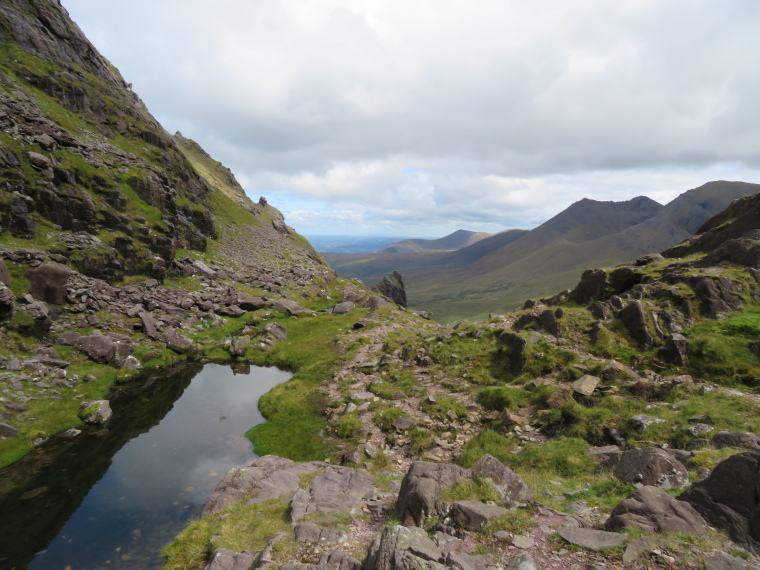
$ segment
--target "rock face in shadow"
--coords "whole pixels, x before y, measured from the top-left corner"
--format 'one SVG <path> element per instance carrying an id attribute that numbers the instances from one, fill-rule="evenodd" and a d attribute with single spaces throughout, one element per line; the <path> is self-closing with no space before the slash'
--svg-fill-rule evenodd
<path id="1" fill-rule="evenodd" d="M 383 277 L 382 281 L 373 286 L 372 290 L 385 296 L 392 300 L 398 305 L 405 308 L 408 306 L 407 301 L 407 297 L 402 277 L 398 271 L 394 271 L 390 275 Z"/>
<path id="2" fill-rule="evenodd" d="M 711 525 L 727 531 L 734 541 L 747 545 L 760 544 L 760 496 L 757 491 L 760 486 L 760 450 L 735 455 L 719 463 L 708 477 L 694 484 L 677 498 L 689 502 Z"/>

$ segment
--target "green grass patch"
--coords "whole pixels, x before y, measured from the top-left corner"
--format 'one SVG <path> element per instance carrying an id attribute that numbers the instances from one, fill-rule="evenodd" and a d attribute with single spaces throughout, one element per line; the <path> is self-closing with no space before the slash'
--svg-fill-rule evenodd
<path id="1" fill-rule="evenodd" d="M 589 445 L 581 439 L 568 437 L 558 437 L 543 444 L 529 444 L 518 454 L 510 460 L 510 465 L 517 469 L 522 468 L 544 471 L 555 474 L 561 477 L 575 477 L 592 473 L 596 465 L 586 454 Z"/>
<path id="2" fill-rule="evenodd" d="M 492 430 L 485 430 L 480 432 L 468 441 L 465 445 L 460 456 L 457 460 L 458 465 L 466 468 L 470 468 L 485 454 L 490 454 L 505 463 L 510 463 L 515 456 L 510 452 L 517 447 L 516 442 Z"/>

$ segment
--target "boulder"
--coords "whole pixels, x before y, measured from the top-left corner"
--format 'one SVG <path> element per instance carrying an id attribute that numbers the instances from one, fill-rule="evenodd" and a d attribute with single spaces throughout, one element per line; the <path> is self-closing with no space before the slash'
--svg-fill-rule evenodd
<path id="1" fill-rule="evenodd" d="M 438 514 L 442 514 L 445 509 L 439 504 L 438 497 L 443 490 L 453 484 L 470 479 L 470 473 L 467 469 L 451 464 L 442 464 L 417 461 L 411 465 L 402 482 L 397 501 L 397 515 L 400 522 L 406 526 L 422 526 L 427 517 Z"/>
<path id="2" fill-rule="evenodd" d="M 705 570 L 760 570 L 760 566 L 724 553 L 719 552 L 704 559 L 704 566 Z"/>
<path id="3" fill-rule="evenodd" d="M 243 466 L 233 467 L 221 480 L 206 504 L 201 514 L 203 518 L 217 514 L 229 505 L 250 497 L 249 501 L 256 503 L 287 495 L 292 495 L 298 490 L 300 481 L 299 476 L 315 471 L 321 464 L 317 463 L 297 463 L 291 460 L 274 456 L 265 456 L 256 459 Z"/>
<path id="4" fill-rule="evenodd" d="M 455 523 L 459 526 L 467 530 L 474 531 L 481 531 L 489 524 L 491 520 L 497 517 L 507 515 L 510 511 L 496 505 L 491 505 L 478 501 L 460 501 L 453 504 L 450 514 Z"/>
<path id="5" fill-rule="evenodd" d="M 688 473 L 683 465 L 664 450 L 657 448 L 642 448 L 628 451 L 622 454 L 620 460 L 613 470 L 613 475 L 625 483 L 637 486 L 656 486 L 665 489 L 677 488 L 686 486 L 689 482 Z"/>
<path id="6" fill-rule="evenodd" d="M 290 315 L 308 314 L 311 312 L 304 308 L 294 301 L 287 299 L 280 299 L 273 304 L 272 308 L 278 312 Z"/>
<path id="7" fill-rule="evenodd" d="M 512 333 L 505 333 L 500 336 L 503 347 L 502 349 L 504 356 L 508 357 L 509 365 L 509 370 L 512 375 L 519 376 L 524 371 L 526 364 L 526 358 L 524 354 L 527 344 L 527 339 Z"/>
<path id="8" fill-rule="evenodd" d="M 0 323 L 9 322 L 15 313 L 15 296 L 11 290 L 4 284 L 0 282 Z"/>
<path id="9" fill-rule="evenodd" d="M 547 406 L 552 409 L 557 409 L 568 402 L 573 401 L 573 391 L 569 387 L 561 386 L 547 398 Z"/>
<path id="10" fill-rule="evenodd" d="M 700 534 L 706 532 L 707 526 L 701 515 L 687 502 L 677 500 L 658 487 L 644 486 L 632 493 L 614 508 L 610 516 L 604 524 L 604 529 L 608 531 L 619 531 L 628 527 L 639 527 L 651 533 L 681 532 L 695 534 Z"/>
<path id="11" fill-rule="evenodd" d="M 589 550 L 597 551 L 608 548 L 615 548 L 623 545 L 627 538 L 627 534 L 621 533 L 602 531 L 584 528 L 575 528 L 563 527 L 558 529 L 559 535 L 565 540 L 570 543 Z"/>
<path id="12" fill-rule="evenodd" d="M 158 328 L 158 323 L 149 312 L 140 311 L 138 315 L 142 323 L 143 331 L 148 338 L 152 340 L 159 340 L 160 336 Z"/>
<path id="13" fill-rule="evenodd" d="M 606 302 L 596 301 L 589 305 L 588 309 L 595 318 L 601 320 L 606 320 L 609 318 L 611 311 L 611 306 Z"/>
<path id="14" fill-rule="evenodd" d="M 116 344 L 113 339 L 104 335 L 91 335 L 87 336 L 80 336 L 77 340 L 75 346 L 79 351 L 85 354 L 92 360 L 101 364 L 106 364 L 110 362 L 116 354 Z"/>
<path id="15" fill-rule="evenodd" d="M 524 483 L 520 477 L 507 466 L 494 457 L 485 453 L 471 469 L 471 474 L 473 478 L 489 481 L 505 501 L 514 501 L 525 502 L 532 501 L 534 497 L 533 491 Z"/>
<path id="16" fill-rule="evenodd" d="M 709 524 L 728 532 L 732 540 L 747 545 L 760 544 L 760 496 L 757 490 L 760 486 L 760 451 L 753 451 L 732 456 L 720 462 L 706 478 L 694 484 L 677 498 L 689 502 L 704 518 Z"/>
<path id="17" fill-rule="evenodd" d="M 31 268 L 27 272 L 31 287 L 31 293 L 35 299 L 51 304 L 60 305 L 66 301 L 67 291 L 67 284 L 70 276 L 75 273 L 71 269 L 64 265 L 59 263 L 50 261 L 42 264 L 35 268 Z"/>
<path id="18" fill-rule="evenodd" d="M 331 465 L 313 479 L 308 489 L 299 489 L 293 497 L 289 512 L 290 522 L 296 522 L 304 516 L 319 513 L 351 513 L 360 509 L 365 506 L 367 501 L 375 492 L 374 484 L 375 478 L 365 470 Z"/>
<path id="19" fill-rule="evenodd" d="M 253 311 L 268 307 L 271 305 L 271 304 L 260 297 L 244 297 L 237 302 L 238 306 L 242 309 L 246 311 Z"/>
<path id="20" fill-rule="evenodd" d="M 559 337 L 559 324 L 558 319 L 554 311 L 550 309 L 546 309 L 540 314 L 538 319 L 541 326 L 544 330 L 550 334 L 555 337 Z"/>
<path id="21" fill-rule="evenodd" d="M 415 569 L 436 570 L 445 570 L 446 556 L 442 549 L 435 544 L 421 528 L 411 528 L 400 526 L 389 526 L 384 528 L 382 534 L 376 537 L 370 545 L 362 570 L 411 570 Z"/>
<path id="22" fill-rule="evenodd" d="M 354 310 L 355 306 L 353 302 L 345 301 L 347 302 L 342 302 L 338 304 L 333 307 L 333 314 L 345 314 L 350 312 Z"/>
<path id="23" fill-rule="evenodd" d="M 245 351 L 249 347 L 251 340 L 249 337 L 243 336 L 236 336 L 232 341 L 229 350 L 230 355 L 236 357 L 244 355 Z"/>
<path id="24" fill-rule="evenodd" d="M 653 347 L 654 341 L 648 330 L 645 313 L 644 306 L 641 301 L 635 300 L 630 303 L 620 312 L 619 316 L 631 336 L 638 344 L 642 350 L 648 350 Z"/>
<path id="25" fill-rule="evenodd" d="M 180 334 L 173 329 L 169 329 L 163 333 L 162 338 L 167 347 L 176 352 L 182 354 L 192 351 L 193 343 L 192 339 Z"/>
<path id="26" fill-rule="evenodd" d="M 17 429 L 5 423 L 0 423 L 0 437 L 18 437 L 19 433 Z"/>
<path id="27" fill-rule="evenodd" d="M 579 379 L 572 383 L 571 387 L 574 392 L 586 396 L 591 396 L 600 382 L 600 378 L 586 374 Z"/>
<path id="28" fill-rule="evenodd" d="M 79 418 L 84 422 L 90 424 L 103 424 L 111 417 L 112 411 L 108 400 L 92 400 L 81 402 L 78 413 Z"/>
<path id="29" fill-rule="evenodd" d="M 681 334 L 676 333 L 669 336 L 666 340 L 665 344 L 658 350 L 657 355 L 660 359 L 668 363 L 678 366 L 684 366 L 688 363 L 689 349 L 690 342 L 686 337 Z"/>
<path id="30" fill-rule="evenodd" d="M 724 432 L 722 431 L 712 436 L 711 441 L 712 446 L 716 448 L 724 448 L 728 447 L 737 448 L 742 448 L 752 450 L 760 450 L 760 434 L 748 432 Z"/>

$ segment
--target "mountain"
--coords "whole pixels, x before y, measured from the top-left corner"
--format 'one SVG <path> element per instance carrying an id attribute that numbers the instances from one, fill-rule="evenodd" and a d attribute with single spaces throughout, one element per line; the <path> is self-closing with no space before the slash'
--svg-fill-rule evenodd
<path id="1" fill-rule="evenodd" d="M 572 286 L 583 267 L 613 265 L 647 253 L 662 251 L 688 236 L 707 220 L 739 197 L 759 191 L 760 185 L 738 182 L 716 181 L 685 192 L 665 206 L 645 197 L 619 202 L 605 202 L 586 199 L 580 200 L 533 230 L 498 234 L 451 253 L 436 253 L 351 255 L 325 254 L 325 259 L 340 276 L 358 278 L 374 283 L 395 269 L 404 277 L 410 307 L 432 312 L 442 322 L 481 317 L 489 313 L 519 307 L 526 298 L 542 297 Z"/>
<path id="2" fill-rule="evenodd" d="M 490 237 L 495 234 L 483 232 L 475 232 L 464 230 L 458 230 L 442 238 L 434 239 L 408 239 L 388 245 L 378 250 L 376 253 L 413 253 L 427 251 L 451 251 L 460 249 L 476 243 L 481 240 Z"/>

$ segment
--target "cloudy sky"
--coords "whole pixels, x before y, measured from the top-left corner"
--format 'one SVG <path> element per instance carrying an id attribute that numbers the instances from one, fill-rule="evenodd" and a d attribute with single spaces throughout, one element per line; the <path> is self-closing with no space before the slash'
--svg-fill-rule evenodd
<path id="1" fill-rule="evenodd" d="M 760 2 L 740 0 L 317 0 L 62 0 L 65 7 L 95 45 L 119 70 L 169 132 L 180 131 L 232 169 L 253 200 L 262 195 L 284 212 L 288 223 L 304 234 L 363 234 L 439 237 L 459 228 L 481 231 L 534 227 L 581 197 L 620 201 L 643 194 L 665 203 L 684 191 L 714 179 L 760 181 Z"/>

